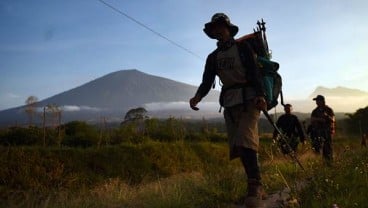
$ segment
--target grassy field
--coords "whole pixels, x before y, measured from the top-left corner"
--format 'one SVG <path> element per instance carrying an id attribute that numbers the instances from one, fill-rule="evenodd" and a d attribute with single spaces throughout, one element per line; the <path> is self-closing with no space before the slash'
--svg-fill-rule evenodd
<path id="1" fill-rule="evenodd" d="M 228 161 L 228 150 L 226 142 L 195 142 L 183 141 L 161 142 L 148 140 L 138 144 L 122 144 L 118 145 L 88 148 L 43 147 L 38 146 L 24 147 L 0 147 L 0 207 L 136 207 L 162 208 L 167 207 L 191 207 L 212 208 L 229 207 L 230 204 L 241 203 L 246 192 L 246 179 L 240 161 Z M 298 156 L 306 170 L 304 171 L 293 163 L 288 157 L 281 155 L 269 139 L 265 138 L 261 140 L 260 158 L 263 181 L 267 192 L 272 193 L 289 186 L 293 198 L 297 200 L 299 205 L 295 204 L 289 207 L 331 207 L 333 203 L 341 207 L 361 207 L 365 206 L 368 190 L 368 150 L 360 147 L 358 139 L 344 138 L 338 138 L 334 143 L 334 151 L 335 159 L 333 167 L 326 167 L 321 161 L 321 156 L 314 154 L 310 148 L 310 144 L 300 145 Z M 301 182 L 305 187 L 301 190 L 296 188 Z"/>

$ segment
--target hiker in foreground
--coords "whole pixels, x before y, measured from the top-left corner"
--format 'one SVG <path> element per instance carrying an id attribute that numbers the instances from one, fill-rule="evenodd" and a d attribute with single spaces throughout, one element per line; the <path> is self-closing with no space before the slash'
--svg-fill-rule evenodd
<path id="1" fill-rule="evenodd" d="M 265 196 L 261 181 L 260 168 L 258 162 L 258 148 L 259 144 L 258 125 L 261 110 L 267 110 L 267 105 L 264 96 L 264 92 L 261 80 L 260 70 L 257 67 L 256 56 L 249 45 L 245 42 L 235 42 L 234 37 L 238 31 L 238 27 L 232 24 L 227 16 L 222 13 L 215 13 L 212 18 L 211 21 L 205 24 L 204 31 L 210 38 L 218 40 L 217 47 L 207 58 L 202 81 L 194 97 L 190 99 L 190 107 L 194 110 L 198 110 L 197 105 L 208 93 L 214 83 L 217 74 L 223 84 L 220 96 L 220 103 L 224 108 L 224 117 L 229 141 L 230 155 L 231 160 L 239 157 L 244 167 L 248 180 L 248 192 L 245 199 L 245 203 L 247 207 L 262 207 L 262 200 Z"/>
<path id="2" fill-rule="evenodd" d="M 327 165 L 332 165 L 333 157 L 332 141 L 332 137 L 335 132 L 335 116 L 333 111 L 330 107 L 326 105 L 325 100 L 325 96 L 319 95 L 312 99 L 316 102 L 317 107 L 312 111 L 311 118 L 311 135 L 312 145 L 314 145 L 314 150 L 319 154 L 319 147 L 323 146 L 322 147 L 322 152 L 323 158 Z"/>
<path id="3" fill-rule="evenodd" d="M 290 104 L 285 104 L 284 107 L 285 114 L 279 117 L 276 123 L 277 126 L 281 129 L 282 133 L 286 136 L 286 140 L 278 139 L 279 133 L 275 130 L 273 134 L 273 141 L 277 142 L 283 154 L 287 154 L 291 152 L 292 151 L 296 152 L 299 142 L 305 143 L 305 135 L 302 128 L 301 124 L 297 116 L 293 114 L 292 113 L 292 105 Z"/>

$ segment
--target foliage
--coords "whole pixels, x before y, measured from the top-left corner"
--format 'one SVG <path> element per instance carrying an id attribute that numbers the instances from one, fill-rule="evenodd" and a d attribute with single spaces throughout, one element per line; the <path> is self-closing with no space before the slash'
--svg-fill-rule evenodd
<path id="1" fill-rule="evenodd" d="M 160 141 L 175 141 L 182 140 L 184 139 L 187 132 L 185 127 L 182 121 L 171 117 L 161 122 L 155 121 L 149 121 L 145 122 L 148 124 L 147 127 L 146 132 L 152 139 Z"/>
<path id="2" fill-rule="evenodd" d="M 347 116 L 350 118 L 346 121 L 347 123 L 349 132 L 357 134 L 357 133 L 361 134 L 365 132 L 368 132 L 368 105 L 367 107 L 358 109 L 355 113 L 351 114 L 347 114 Z"/>
<path id="3" fill-rule="evenodd" d="M 330 168 L 316 169 L 313 177 L 308 187 L 300 193 L 301 198 L 303 202 L 303 207 L 329 207 L 333 204 L 336 204 L 340 207 L 365 207 L 367 201 L 366 194 L 368 191 L 368 150 L 364 150 L 346 151 L 335 163 L 335 168 Z"/>
<path id="4" fill-rule="evenodd" d="M 1 135 L 0 136 L 0 144 L 5 145 L 34 145 L 36 144 L 40 145 L 42 144 L 42 140 L 43 134 L 41 129 L 37 127 L 32 127 L 32 126 L 28 128 L 18 127 L 12 127 L 6 130 L 3 130 Z"/>
<path id="5" fill-rule="evenodd" d="M 241 203 L 246 191 L 246 181 L 240 161 L 228 161 L 228 148 L 226 142 L 188 142 L 181 140 L 170 142 L 160 142 L 150 140 L 140 143 L 125 143 L 118 145 L 95 148 L 17 147 L 0 147 L 0 165 L 7 168 L 0 169 L 0 206 L 5 207 L 154 207 L 226 207 L 235 202 Z M 275 148 L 269 138 L 261 138 L 262 147 L 260 153 L 262 175 L 266 190 L 270 193 L 288 187 L 292 188 L 292 195 L 297 198 L 302 207 L 330 207 L 333 202 L 342 207 L 359 207 L 364 200 L 367 187 L 362 185 L 368 182 L 368 173 L 367 150 L 356 150 L 358 141 L 338 139 L 335 144 L 336 159 L 335 168 L 325 168 L 319 156 L 310 155 L 311 151 L 307 144 L 299 149 L 299 156 L 307 171 L 303 171 L 281 154 Z M 307 187 L 301 192 L 294 188 L 295 184 L 308 178 Z"/>
<path id="6" fill-rule="evenodd" d="M 152 119 L 130 122 L 113 129 L 100 130 L 94 126 L 80 121 L 71 122 L 63 125 L 63 146 L 55 146 L 56 131 L 47 128 L 47 147 L 41 147 L 43 134 L 41 129 L 35 127 L 27 128 L 14 127 L 0 131 L 0 142 L 9 146 L 0 146 L 0 165 L 5 168 L 0 169 L 0 207 L 176 207 L 226 207 L 235 202 L 242 202 L 247 187 L 243 168 L 238 160 L 228 161 L 228 146 L 225 134 L 219 126 L 204 120 L 195 122 L 172 118 L 162 120 Z M 290 158 L 282 155 L 270 139 L 271 135 L 264 135 L 259 153 L 263 181 L 267 192 L 273 193 L 286 187 L 291 188 L 291 195 L 299 201 L 301 207 L 330 207 L 334 202 L 341 207 L 360 207 L 365 199 L 363 193 L 368 192 L 367 187 L 360 185 L 368 183 L 368 173 L 367 150 L 358 149 L 359 140 L 340 137 L 334 141 L 335 161 L 333 168 L 325 168 L 320 155 L 314 155 L 310 148 L 310 144 L 302 145 L 298 150 L 298 156 L 307 171 L 302 171 Z M 106 135 L 106 144 L 98 145 L 102 135 Z M 307 181 L 303 190 L 296 188 L 298 183 Z M 9 141 L 14 141 L 10 147 Z M 27 131 L 39 132 L 35 134 Z M 22 142 L 15 142 L 20 138 Z"/>
<path id="7" fill-rule="evenodd" d="M 62 127 L 65 131 L 65 138 L 62 143 L 62 144 L 66 146 L 81 147 L 88 147 L 93 145 L 97 145 L 99 136 L 97 129 L 91 125 L 87 124 L 86 122 L 80 121 L 73 121 L 66 124 Z"/>
<path id="8" fill-rule="evenodd" d="M 132 143 L 134 144 L 143 143 L 150 140 L 155 141 L 171 142 L 184 140 L 187 141 L 202 141 L 222 142 L 226 141 L 226 136 L 223 130 L 223 123 L 208 123 L 205 120 L 196 122 L 181 120 L 183 119 L 170 118 L 161 120 L 156 118 L 152 118 L 143 120 L 133 120 L 125 122 L 118 127 L 110 128 L 95 126 L 82 121 L 73 121 L 60 126 L 47 127 L 43 128 L 35 127 L 13 127 L 0 130 L 0 144 L 5 145 L 43 145 L 43 140 L 45 140 L 45 145 L 52 146 L 59 146 L 61 145 L 73 147 L 88 147 L 106 145 L 118 145 L 124 143 Z"/>
<path id="9" fill-rule="evenodd" d="M 36 96 L 30 96 L 26 99 L 25 104 L 26 104 L 25 109 L 24 109 L 27 114 L 29 118 L 29 124 L 30 126 L 33 125 L 33 119 L 35 112 L 36 114 L 37 108 L 36 110 L 38 99 Z"/>
<path id="10" fill-rule="evenodd" d="M 137 107 L 139 108 L 136 108 L 129 110 L 126 114 L 124 118 L 124 121 L 128 121 L 141 120 L 148 118 L 149 117 L 145 114 L 147 114 L 147 110 L 146 109 L 142 107 Z"/>
<path id="11" fill-rule="evenodd" d="M 186 141 L 206 141 L 221 142 L 226 141 L 226 136 L 224 132 L 220 132 L 217 130 L 218 124 L 212 125 L 208 124 L 205 129 L 203 122 L 195 123 L 186 122 L 181 119 L 171 117 L 164 120 L 160 120 L 156 118 L 152 118 L 144 120 L 137 120 L 126 122 L 118 128 L 113 130 L 111 137 L 111 144 L 117 144 L 126 142 L 131 143 L 140 143 L 151 140 L 155 141 L 170 142 L 185 140 Z"/>
<path id="12" fill-rule="evenodd" d="M 52 126 L 56 127 L 61 125 L 61 115 L 62 111 L 60 107 L 56 104 L 49 104 L 44 107 L 43 108 L 44 111 L 43 116 L 43 125 L 47 125 L 47 123 Z"/>
<path id="13" fill-rule="evenodd" d="M 135 145 L 131 144 L 97 149 L 93 148 L 82 149 L 74 148 L 54 148 L 44 147 L 10 148 L 2 147 L 0 153 L 0 165 L 7 168 L 0 169 L 0 178 L 2 178 L 0 185 L 0 204 L 17 203 L 26 200 L 34 200 L 27 198 L 30 196 L 39 199 L 38 205 L 46 199 L 55 197 L 52 193 L 58 193 L 57 199 L 51 203 L 55 203 L 63 197 L 63 192 L 76 200 L 72 193 L 77 193 L 90 196 L 86 190 L 94 190 L 106 183 L 112 179 L 118 180 L 120 184 L 131 187 L 131 189 L 140 184 L 149 184 L 157 180 L 183 173 L 197 172 L 205 175 L 203 168 L 214 171 L 210 177 L 218 177 L 216 173 L 220 170 L 216 167 L 219 165 L 225 170 L 229 163 L 229 161 L 223 157 L 227 154 L 227 147 L 222 145 L 216 145 L 209 143 L 201 143 L 195 144 L 179 142 L 164 143 L 158 142 L 147 142 L 147 143 Z M 12 194 L 14 191 L 23 193 L 17 196 L 22 200 L 17 202 Z M 124 203 L 131 204 L 132 200 Z M 206 158 L 202 155 L 206 152 Z M 5 198 L 11 201 L 4 201 Z"/>

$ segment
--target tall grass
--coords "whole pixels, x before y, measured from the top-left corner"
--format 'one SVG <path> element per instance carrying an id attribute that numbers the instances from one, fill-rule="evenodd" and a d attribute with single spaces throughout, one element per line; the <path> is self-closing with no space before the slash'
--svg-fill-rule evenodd
<path id="1" fill-rule="evenodd" d="M 75 148 L 16 147 L 1 147 L 0 160 L 1 167 L 7 167 L 0 170 L 0 206 L 17 207 L 113 207 L 115 203 L 129 207 L 179 207 L 197 206 L 197 204 L 214 204 L 231 200 L 234 184 L 239 182 L 234 173 L 239 164 L 228 161 L 227 145 L 223 143 L 216 144 L 208 142 L 194 143 L 189 143 L 181 141 L 175 142 L 150 142 L 139 144 L 127 144 L 113 147 L 81 149 Z M 200 196 L 201 201 L 192 200 Z M 224 186 L 229 191 L 223 192 Z"/>
<path id="2" fill-rule="evenodd" d="M 331 205 L 336 204 L 340 207 L 367 207 L 368 179 L 368 153 L 367 149 L 356 148 L 340 152 L 334 163 L 333 168 L 325 168 L 315 169 L 312 179 L 304 190 L 300 192 L 300 196 L 303 202 L 303 207 L 331 207 Z"/>
<path id="3" fill-rule="evenodd" d="M 183 141 L 161 142 L 148 140 L 138 144 L 126 143 L 120 145 L 91 148 L 21 147 L 0 147 L 0 188 L 0 207 L 136 207 L 149 208 L 170 207 L 227 207 L 235 203 L 242 203 L 246 190 L 246 179 L 241 164 L 238 160 L 229 161 L 227 142 L 193 142 Z M 356 144 L 360 141 L 341 138 L 334 143 L 335 157 L 334 167 L 330 168 L 324 167 L 320 155 L 316 155 L 311 151 L 309 143 L 299 147 L 298 156 L 306 170 L 304 171 L 287 157 L 282 155 L 272 143 L 266 138 L 261 140 L 260 159 L 263 182 L 268 193 L 273 193 L 288 187 L 291 191 L 291 196 L 299 201 L 300 207 L 329 207 L 333 204 L 337 204 L 341 207 L 363 207 L 366 200 L 365 194 L 368 190 L 368 154 L 366 149 L 360 149 Z M 299 183 L 305 184 L 303 189 L 298 188 Z"/>

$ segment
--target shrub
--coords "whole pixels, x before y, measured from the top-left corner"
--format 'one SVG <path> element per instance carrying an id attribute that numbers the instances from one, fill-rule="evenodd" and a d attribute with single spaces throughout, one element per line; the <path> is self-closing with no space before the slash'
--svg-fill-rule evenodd
<path id="1" fill-rule="evenodd" d="M 64 125 L 65 133 L 65 138 L 62 144 L 66 146 L 77 147 L 88 147 L 93 145 L 97 145 L 98 140 L 99 136 L 98 132 L 96 128 L 92 126 L 87 124 L 86 122 L 78 121 L 73 121 Z"/>
<path id="2" fill-rule="evenodd" d="M 145 141 L 149 140 L 149 136 L 148 138 L 144 133 L 144 125 L 142 122 L 138 121 L 129 121 L 131 122 L 126 122 L 119 127 L 119 128 L 114 130 L 111 136 L 110 140 L 111 144 L 115 144 L 128 143 L 137 144 L 142 143 Z"/>
<path id="3" fill-rule="evenodd" d="M 1 135 L 0 142 L 3 145 L 27 145 L 42 144 L 43 142 L 42 140 L 43 136 L 42 129 L 35 127 L 24 128 L 22 127 L 11 127 Z"/>
<path id="4" fill-rule="evenodd" d="M 151 138 L 154 140 L 161 141 L 166 141 L 164 142 L 183 140 L 186 136 L 187 132 L 185 127 L 182 121 L 171 117 L 167 119 L 162 121 L 154 120 L 151 119 L 145 122 L 147 127 L 145 133 Z"/>

